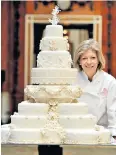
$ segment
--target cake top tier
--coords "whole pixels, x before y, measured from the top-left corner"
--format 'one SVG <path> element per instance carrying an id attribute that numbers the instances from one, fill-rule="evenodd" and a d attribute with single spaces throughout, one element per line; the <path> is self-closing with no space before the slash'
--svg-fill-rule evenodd
<path id="1" fill-rule="evenodd" d="M 49 22 L 53 25 L 47 25 L 45 31 L 45 37 L 63 37 L 63 29 L 62 25 L 57 25 L 59 21 L 59 20 L 58 16 L 57 16 L 60 11 L 58 6 L 55 6 L 55 10 L 54 8 L 52 12 L 52 17 L 53 18 L 49 19 Z"/>
<path id="2" fill-rule="evenodd" d="M 47 25 L 46 28 L 45 33 L 45 37 L 63 37 L 63 29 L 62 25 Z"/>

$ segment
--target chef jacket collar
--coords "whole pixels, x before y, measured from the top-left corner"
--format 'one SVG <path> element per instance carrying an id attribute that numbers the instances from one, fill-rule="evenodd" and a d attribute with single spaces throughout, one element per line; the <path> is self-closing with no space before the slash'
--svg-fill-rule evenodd
<path id="1" fill-rule="evenodd" d="M 100 70 L 97 70 L 97 71 L 94 76 L 93 75 L 92 81 L 98 77 L 100 73 Z M 82 70 L 82 74 L 86 79 L 87 81 L 88 79 L 88 78 L 87 74 L 83 71 Z"/>

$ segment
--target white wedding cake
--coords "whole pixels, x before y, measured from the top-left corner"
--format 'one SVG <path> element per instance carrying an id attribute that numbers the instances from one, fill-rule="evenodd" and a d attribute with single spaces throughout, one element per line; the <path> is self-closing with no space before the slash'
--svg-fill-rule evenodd
<path id="1" fill-rule="evenodd" d="M 29 99 L 18 104 L 18 113 L 14 113 L 11 117 L 11 123 L 8 128 L 3 127 L 1 132 L 8 130 L 7 142 L 11 143 L 32 144 L 95 144 L 110 143 L 110 132 L 101 126 L 96 125 L 96 117 L 88 113 L 88 106 L 84 103 L 79 103 L 77 99 L 81 95 L 82 91 L 76 86 L 72 85 L 76 79 L 77 70 L 71 67 L 72 62 L 70 53 L 68 51 L 68 42 L 63 36 L 63 27 L 60 25 L 54 25 L 58 19 L 56 15 L 59 11 L 57 7 L 52 12 L 53 16 L 52 25 L 47 25 L 46 30 L 45 37 L 41 39 L 40 46 L 41 51 L 38 55 L 37 60 L 37 68 L 32 68 L 31 85 L 26 86 L 24 91 L 26 96 Z"/>

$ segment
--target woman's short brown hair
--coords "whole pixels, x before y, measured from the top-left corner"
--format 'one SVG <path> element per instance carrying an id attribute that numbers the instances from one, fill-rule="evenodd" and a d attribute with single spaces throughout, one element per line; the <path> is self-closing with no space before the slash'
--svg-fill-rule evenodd
<path id="1" fill-rule="evenodd" d="M 76 51 L 74 57 L 74 68 L 75 66 L 78 70 L 82 70 L 82 67 L 80 65 L 80 58 L 82 54 L 90 49 L 95 52 L 96 52 L 98 58 L 99 64 L 98 65 L 98 69 L 101 70 L 105 67 L 105 59 L 103 55 L 99 44 L 96 40 L 92 39 L 88 39 L 90 40 L 86 40 L 82 42 L 81 42 Z"/>

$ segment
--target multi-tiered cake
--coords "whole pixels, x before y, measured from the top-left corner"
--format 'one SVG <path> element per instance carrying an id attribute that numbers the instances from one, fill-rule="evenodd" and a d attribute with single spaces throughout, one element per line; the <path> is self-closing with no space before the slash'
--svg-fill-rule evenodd
<path id="1" fill-rule="evenodd" d="M 88 106 L 84 103 L 78 103 L 77 99 L 82 93 L 80 89 L 75 86 L 71 86 L 75 80 L 77 70 L 71 67 L 72 62 L 70 53 L 68 51 L 68 44 L 67 40 L 63 36 L 63 27 L 60 25 L 54 25 L 57 19 L 55 15 L 59 12 L 57 6 L 53 12 L 53 16 L 52 25 L 47 25 L 46 30 L 45 37 L 41 39 L 40 46 L 41 51 L 38 55 L 37 60 L 37 68 L 32 68 L 31 85 L 28 85 L 25 89 L 25 93 L 29 99 L 26 101 L 24 101 L 18 104 L 18 112 L 11 116 L 10 133 L 9 137 L 8 142 L 17 143 L 46 144 L 44 143 L 65 144 L 87 144 L 110 143 L 110 135 L 109 131 L 105 129 L 101 126 L 96 126 L 96 117 L 88 113 Z"/>

